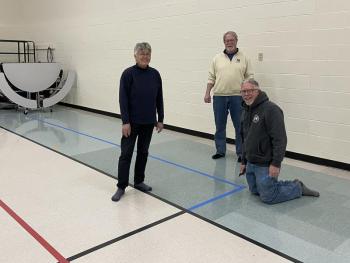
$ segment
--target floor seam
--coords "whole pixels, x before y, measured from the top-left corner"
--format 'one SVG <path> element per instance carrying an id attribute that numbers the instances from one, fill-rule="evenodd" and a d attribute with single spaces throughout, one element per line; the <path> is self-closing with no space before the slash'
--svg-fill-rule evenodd
<path id="1" fill-rule="evenodd" d="M 103 248 L 115 243 L 142 232 L 153 227 L 173 219 L 177 217 L 186 213 L 185 211 L 180 211 L 176 213 L 156 221 L 140 228 L 134 230 L 130 232 L 108 241 L 96 246 L 79 253 L 68 258 L 67 259 L 68 261 L 72 261 Z"/>

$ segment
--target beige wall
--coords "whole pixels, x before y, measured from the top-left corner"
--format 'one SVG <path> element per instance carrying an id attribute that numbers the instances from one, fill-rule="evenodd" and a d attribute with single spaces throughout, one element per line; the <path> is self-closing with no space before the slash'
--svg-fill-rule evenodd
<path id="1" fill-rule="evenodd" d="M 12 26 L 22 21 L 19 21 L 20 14 L 22 11 L 21 4 L 19 0 L 0 0 L 0 39 L 5 39 L 4 34 L 5 31 L 7 31 L 6 27 L 8 26 Z"/>
<path id="2" fill-rule="evenodd" d="M 18 0 L 0 0 L 0 39 L 2 40 L 7 39 L 11 39 L 17 34 L 18 30 L 14 29 L 18 23 L 22 23 L 19 18 L 22 11 L 22 9 Z M 0 43 L 0 52 L 17 52 L 17 44 Z M 0 62 L 5 62 L 9 61 L 14 60 L 16 61 L 17 57 L 9 56 L 0 53 Z"/>
<path id="3" fill-rule="evenodd" d="M 23 27 L 11 27 L 11 36 L 35 40 L 38 45 L 54 45 L 56 59 L 78 72 L 78 86 L 65 101 L 69 103 L 119 113 L 118 102 L 118 82 L 123 69 L 133 64 L 133 45 L 139 41 L 149 41 L 154 49 L 151 65 L 159 69 L 163 78 L 164 87 L 166 123 L 177 126 L 210 133 L 214 132 L 212 105 L 203 104 L 209 62 L 214 54 L 223 50 L 222 35 L 226 30 L 235 30 L 239 36 L 238 46 L 251 57 L 256 73 L 256 77 L 271 98 L 284 109 L 289 141 L 288 150 L 299 153 L 350 163 L 350 1 L 346 0 L 254 0 L 229 1 L 189 0 L 152 0 L 144 1 L 88 0 L 60 1 L 38 0 L 16 0 L 22 8 L 20 21 Z M 258 61 L 258 52 L 263 53 L 263 61 Z M 229 136 L 233 138 L 233 128 L 229 125 Z M 15 9 L 7 5 L 12 13 Z"/>

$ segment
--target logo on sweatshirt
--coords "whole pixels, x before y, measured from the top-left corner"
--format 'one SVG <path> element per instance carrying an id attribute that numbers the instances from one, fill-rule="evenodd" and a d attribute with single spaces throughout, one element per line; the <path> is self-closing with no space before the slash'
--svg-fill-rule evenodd
<path id="1" fill-rule="evenodd" d="M 258 123 L 259 121 L 259 117 L 256 113 L 256 115 L 254 115 L 253 120 L 254 123 Z"/>
<path id="2" fill-rule="evenodd" d="M 236 60 L 237 63 L 240 63 L 240 59 L 238 57 Z"/>

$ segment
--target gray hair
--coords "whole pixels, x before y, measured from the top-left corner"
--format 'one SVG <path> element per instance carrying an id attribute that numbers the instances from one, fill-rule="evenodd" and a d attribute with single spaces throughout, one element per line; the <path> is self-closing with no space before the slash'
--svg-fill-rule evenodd
<path id="1" fill-rule="evenodd" d="M 255 79 L 251 78 L 250 79 L 244 80 L 242 83 L 242 85 L 246 83 L 248 83 L 254 86 L 255 88 L 260 89 L 259 84 Z"/>
<path id="2" fill-rule="evenodd" d="M 227 35 L 232 35 L 237 41 L 238 39 L 238 38 L 237 34 L 233 31 L 229 31 L 225 33 L 224 33 L 223 37 L 223 41 L 225 41 L 226 34 Z"/>
<path id="3" fill-rule="evenodd" d="M 152 50 L 150 44 L 146 42 L 140 42 L 142 43 L 137 43 L 134 48 L 134 52 L 135 56 L 139 51 L 147 51 L 151 53 Z"/>

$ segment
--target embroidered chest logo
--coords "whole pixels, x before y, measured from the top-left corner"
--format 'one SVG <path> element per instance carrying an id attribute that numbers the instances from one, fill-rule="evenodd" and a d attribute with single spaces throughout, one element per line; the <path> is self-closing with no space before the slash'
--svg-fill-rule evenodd
<path id="1" fill-rule="evenodd" d="M 236 60 L 237 63 L 240 63 L 240 59 L 238 57 Z"/>
<path id="2" fill-rule="evenodd" d="M 256 115 L 254 115 L 253 120 L 254 123 L 258 123 L 259 121 L 259 117 L 256 113 Z"/>

